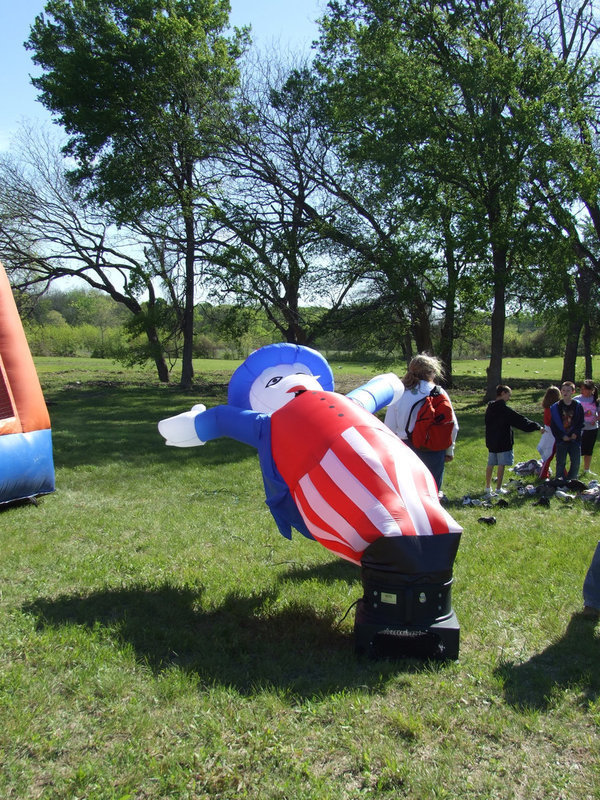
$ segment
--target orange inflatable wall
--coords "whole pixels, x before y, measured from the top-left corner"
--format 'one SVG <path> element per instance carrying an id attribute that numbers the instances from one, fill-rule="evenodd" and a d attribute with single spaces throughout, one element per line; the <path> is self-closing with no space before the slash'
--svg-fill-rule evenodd
<path id="1" fill-rule="evenodd" d="M 52 492 L 55 488 L 55 482 L 50 421 L 42 390 L 5 270 L 0 263 L 0 505 Z"/>
<path id="2" fill-rule="evenodd" d="M 0 435 L 50 429 L 50 420 L 38 377 L 8 279 L 4 267 L 0 263 Z"/>

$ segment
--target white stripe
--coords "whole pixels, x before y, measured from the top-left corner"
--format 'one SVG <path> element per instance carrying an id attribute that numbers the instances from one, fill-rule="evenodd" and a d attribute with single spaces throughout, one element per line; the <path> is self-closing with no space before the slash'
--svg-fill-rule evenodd
<path id="1" fill-rule="evenodd" d="M 378 452 L 362 434 L 355 428 L 353 427 L 346 430 L 342 433 L 342 437 L 355 451 L 361 458 L 389 487 L 398 496 L 398 490 L 393 484 L 381 461 L 381 457 Z M 390 435 L 396 440 L 395 434 Z M 384 443 L 384 450 L 388 449 Z M 377 433 L 381 432 L 374 429 Z"/>
<path id="2" fill-rule="evenodd" d="M 454 532 L 458 533 L 462 532 L 463 528 L 454 520 L 447 510 L 441 505 L 441 512 L 445 518 L 449 533 L 450 532 Z"/>
<path id="3" fill-rule="evenodd" d="M 402 533 L 397 521 L 380 501 L 343 463 L 336 454 L 329 449 L 320 462 L 321 466 L 338 487 L 365 515 L 383 536 L 398 536 Z M 395 496 L 400 500 L 397 491 L 391 486 Z"/>
<path id="4" fill-rule="evenodd" d="M 322 543 L 324 547 L 328 547 L 322 540 L 335 542 L 339 544 L 346 545 L 351 552 L 353 548 L 347 543 L 329 533 L 313 523 L 310 523 L 305 519 L 314 538 Z M 363 552 L 365 548 L 361 548 L 359 551 L 355 551 L 355 556 L 353 557 L 348 553 L 333 551 L 337 555 L 351 562 L 351 563 L 360 565 Z M 297 500 L 302 515 L 304 516 L 300 503 Z"/>
<path id="5" fill-rule="evenodd" d="M 445 524 L 449 532 L 461 533 L 462 528 L 439 501 L 437 487 L 432 475 L 416 453 L 407 447 L 408 453 L 403 453 L 423 472 L 427 486 L 427 496 L 419 495 L 414 479 L 414 472 L 410 468 L 410 464 L 404 466 L 403 474 L 410 477 L 411 491 L 405 490 L 401 487 L 402 495 L 406 501 L 406 505 L 415 523 L 415 529 L 418 536 L 429 536 L 429 531 L 434 532 L 428 517 L 425 532 L 421 531 L 411 510 L 413 506 L 409 500 L 419 499 L 419 505 L 414 507 L 420 512 L 427 513 L 424 503 L 431 503 L 431 513 L 444 519 Z M 398 461 L 395 457 L 396 471 L 398 474 Z M 400 485 L 400 478 L 397 483 Z"/>
<path id="6" fill-rule="evenodd" d="M 414 452 L 407 448 L 401 452 L 395 449 L 391 454 L 394 460 L 398 485 L 408 513 L 411 518 L 417 535 L 433 535 L 433 531 L 425 508 L 418 493 L 411 467 L 410 461 L 416 459 L 414 465 L 425 474 L 429 491 L 435 489 L 436 495 L 435 483 L 429 472 Z"/>
<path id="7" fill-rule="evenodd" d="M 398 484 L 402 493 L 401 496 L 389 477 L 377 452 L 368 441 L 354 427 L 344 432 L 342 436 L 377 474 L 395 493 L 406 510 L 412 521 L 417 535 L 434 535 L 427 511 L 417 490 L 414 478 L 414 469 L 411 469 L 410 460 L 416 469 L 421 472 L 426 482 L 429 498 L 436 508 L 431 510 L 443 517 L 449 530 L 459 532 L 463 530 L 444 508 L 439 503 L 436 484 L 430 472 L 422 463 L 416 454 L 408 447 L 402 454 L 402 458 L 406 457 L 409 461 L 399 470 L 399 455 L 396 441 L 389 451 L 383 438 L 383 445 L 393 456 Z M 400 481 L 400 475 L 404 476 L 404 480 Z M 376 464 L 371 463 L 375 457 Z M 397 440 L 395 434 L 390 434 Z"/>
<path id="8" fill-rule="evenodd" d="M 423 464 L 416 453 L 407 448 L 408 452 L 401 454 L 409 459 L 409 463 L 401 466 L 396 453 L 394 455 L 399 486 L 407 508 L 414 523 L 417 535 L 427 535 L 434 533 L 423 501 L 433 504 L 432 513 L 443 518 L 449 532 L 462 532 L 462 527 L 456 522 L 445 508 L 439 503 L 437 486 L 430 472 Z M 410 468 L 410 460 L 414 461 L 416 468 L 423 472 L 427 484 L 428 496 L 423 497 L 419 495 L 414 480 L 414 472 Z M 422 530 L 420 522 L 425 514 L 426 521 Z M 405 485 L 401 485 L 400 474 L 406 479 Z"/>
<path id="9" fill-rule="evenodd" d="M 361 552 L 369 545 L 347 521 L 326 501 L 310 479 L 309 475 L 304 475 L 298 483 L 304 494 L 310 509 L 320 517 L 337 535 L 323 533 L 323 538 L 340 541 L 348 545 L 357 552 Z M 295 496 L 295 500 L 310 531 L 313 526 L 302 508 L 299 496 Z"/>

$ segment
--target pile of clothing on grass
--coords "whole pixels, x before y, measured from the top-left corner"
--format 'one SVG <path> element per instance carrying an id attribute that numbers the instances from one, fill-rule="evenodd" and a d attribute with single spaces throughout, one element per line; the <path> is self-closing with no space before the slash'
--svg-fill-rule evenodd
<path id="1" fill-rule="evenodd" d="M 500 496 L 495 493 L 479 498 L 472 498 L 466 495 L 462 499 L 462 506 L 479 506 L 483 508 L 506 507 L 510 505 L 509 496 L 513 491 L 519 498 L 532 498 L 534 506 L 549 506 L 551 498 L 556 497 L 562 502 L 569 504 L 576 499 L 600 505 L 600 481 L 595 478 L 586 482 L 578 479 L 552 478 L 536 483 L 527 483 L 521 479 L 527 476 L 539 476 L 543 462 L 532 459 L 528 461 L 516 464 L 511 470 L 518 476 L 510 480 Z M 496 523 L 495 517 L 480 517 L 478 521 L 490 524 Z"/>
<path id="2" fill-rule="evenodd" d="M 554 495 L 562 500 L 572 500 L 579 497 L 583 500 L 600 504 L 600 481 L 593 479 L 587 482 L 577 479 L 567 479 L 555 477 L 545 480 L 537 485 L 529 484 L 524 485 L 520 480 L 511 480 L 508 485 L 515 489 L 520 496 L 535 496 L 541 499 L 548 499 Z M 541 460 L 530 459 L 530 460 L 518 463 L 511 469 L 517 476 L 540 475 L 543 464 Z M 538 503 L 544 505 L 548 503 Z"/>
<path id="3" fill-rule="evenodd" d="M 524 462 L 519 462 L 510 469 L 516 474 L 522 476 L 529 475 L 540 475 L 542 470 L 543 462 L 542 460 L 531 459 Z"/>
<path id="4" fill-rule="evenodd" d="M 579 499 L 586 501 L 600 504 L 600 481 L 592 480 L 586 483 L 578 479 L 568 479 L 550 478 L 536 485 L 530 484 L 524 484 L 520 481 L 514 481 L 508 482 L 516 491 L 519 496 L 531 496 L 537 499 L 534 505 L 549 505 L 550 497 L 556 497 L 564 501 Z"/>

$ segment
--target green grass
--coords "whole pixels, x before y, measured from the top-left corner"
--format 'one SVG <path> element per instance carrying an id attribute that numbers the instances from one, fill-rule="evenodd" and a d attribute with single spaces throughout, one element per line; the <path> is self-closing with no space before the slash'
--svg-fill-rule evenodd
<path id="1" fill-rule="evenodd" d="M 155 380 L 156 371 L 150 364 L 132 368 L 126 368 L 116 362 L 92 358 L 81 358 L 37 357 L 36 362 L 41 377 L 47 382 L 53 378 L 58 378 L 63 381 L 90 380 Z M 562 371 L 562 358 L 555 357 L 542 359 L 508 358 L 503 361 L 503 377 L 505 381 L 516 380 L 519 386 L 559 382 Z M 464 388 L 472 383 L 478 388 L 482 388 L 488 362 L 483 360 L 458 360 L 453 362 L 453 374 L 458 385 Z M 200 383 L 208 377 L 217 375 L 226 381 L 241 360 L 207 359 L 195 359 L 194 364 L 197 379 Z M 332 368 L 335 376 L 358 378 L 362 376 L 371 377 L 374 368 L 372 364 L 353 362 L 332 362 Z M 576 381 L 584 378 L 584 357 L 578 357 L 576 364 Z M 379 366 L 404 374 L 405 366 L 399 363 L 383 363 Z M 600 356 L 593 356 L 593 367 L 595 376 L 600 372 Z M 176 363 L 171 370 L 175 381 L 179 378 L 180 365 Z"/>
<path id="2" fill-rule="evenodd" d="M 581 584 L 598 537 L 598 511 L 576 500 L 570 508 L 554 498 L 546 509 L 510 493 L 507 507 L 491 509 L 499 522 L 491 528 L 477 521 L 482 509 L 462 506 L 463 494 L 481 494 L 487 453 L 483 440 L 483 379 L 470 373 L 478 364 L 462 365 L 453 395 L 461 427 L 455 460 L 448 465 L 445 481 L 451 512 L 465 528 L 455 567 L 454 604 L 461 626 L 460 660 L 432 666 L 415 661 L 375 662 L 358 660 L 353 653 L 353 611 L 343 617 L 361 593 L 359 570 L 298 535 L 289 542 L 280 537 L 265 506 L 255 450 L 226 439 L 188 450 L 165 448 L 155 426 L 159 419 L 201 401 L 211 405 L 222 402 L 232 363 L 199 362 L 194 393 L 159 385 L 151 369 L 130 370 L 97 360 L 37 359 L 38 369 L 51 412 L 58 490 L 35 505 L 14 505 L 0 512 L 0 796 L 9 799 L 164 800 L 250 798 L 258 800 L 351 800 L 358 798 L 580 800 L 600 797 L 599 627 L 581 619 Z M 541 389 L 516 372 L 512 406 L 541 420 Z M 366 366 L 344 367 L 335 373 L 341 390 L 348 390 L 374 373 Z M 534 458 L 538 434 L 516 434 L 516 460 Z M 541 386 L 561 375 L 558 363 L 539 369 Z"/>

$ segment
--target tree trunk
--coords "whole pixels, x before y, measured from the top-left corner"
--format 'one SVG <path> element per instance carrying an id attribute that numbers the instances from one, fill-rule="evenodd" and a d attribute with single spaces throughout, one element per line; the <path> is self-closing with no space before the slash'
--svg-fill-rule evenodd
<path id="1" fill-rule="evenodd" d="M 288 343 L 300 345 L 309 345 L 307 332 L 301 321 L 301 316 L 299 312 L 299 291 L 297 282 L 290 282 L 286 289 L 285 302 L 281 304 L 280 311 L 285 321 L 285 336 Z"/>
<path id="2" fill-rule="evenodd" d="M 163 383 L 169 383 L 170 379 L 169 370 L 167 365 L 163 357 L 159 356 L 154 359 L 157 370 L 159 381 Z"/>
<path id="3" fill-rule="evenodd" d="M 564 281 L 564 288 L 568 314 L 568 321 L 562 371 L 561 382 L 568 381 L 575 381 L 576 362 L 579 339 L 583 322 L 579 310 L 572 283 L 567 275 Z"/>
<path id="4" fill-rule="evenodd" d="M 589 321 L 586 320 L 583 327 L 583 336 L 584 352 L 585 370 L 584 377 L 587 379 L 593 379 L 593 362 L 591 345 L 592 335 Z"/>
<path id="5" fill-rule="evenodd" d="M 584 377 L 591 379 L 593 371 L 591 345 L 592 334 L 589 322 L 591 309 L 591 298 L 592 286 L 594 281 L 592 273 L 585 263 L 580 266 L 579 271 L 575 279 L 577 290 L 577 310 L 582 323 L 585 366 Z"/>
<path id="6" fill-rule="evenodd" d="M 153 359 L 157 370 L 159 381 L 163 383 L 169 383 L 170 379 L 169 370 L 166 362 L 164 356 L 157 331 L 155 325 L 150 325 L 146 330 L 147 338 L 153 355 Z"/>
<path id="7" fill-rule="evenodd" d="M 164 353 L 156 325 L 149 321 L 155 317 L 152 316 L 155 309 L 156 297 L 152 280 L 147 280 L 148 296 L 148 304 L 149 314 L 147 315 L 148 323 L 145 327 L 145 332 L 157 371 L 159 381 L 163 383 L 170 383 L 170 376 L 168 367 L 164 357 Z"/>
<path id="8" fill-rule="evenodd" d="M 293 344 L 309 346 L 309 342 L 304 328 L 296 323 L 290 323 L 286 330 L 286 341 Z"/>
<path id="9" fill-rule="evenodd" d="M 561 382 L 567 381 L 571 381 L 575 382 L 576 362 L 579 339 L 581 328 L 581 321 L 576 318 L 572 318 L 569 322 L 563 360 L 563 366 Z"/>
<path id="10" fill-rule="evenodd" d="M 441 330 L 441 340 L 440 344 L 439 357 L 442 363 L 444 371 L 444 377 L 442 381 L 444 388 L 449 389 L 453 387 L 452 358 L 454 331 L 454 309 L 451 309 L 450 313 L 446 312 Z"/>
<path id="11" fill-rule="evenodd" d="M 443 386 L 447 389 L 452 388 L 453 383 L 452 370 L 452 358 L 454 339 L 456 297 L 458 286 L 458 275 L 456 264 L 453 240 L 450 228 L 449 215 L 443 215 L 445 248 L 444 248 L 447 277 L 447 287 L 445 299 L 445 309 L 440 332 L 441 336 L 439 355 L 444 368 L 444 375 Z"/>
<path id="12" fill-rule="evenodd" d="M 502 381 L 503 347 L 504 341 L 506 314 L 506 287 L 507 265 L 507 253 L 505 248 L 496 248 L 492 242 L 494 271 L 494 303 L 491 318 L 490 360 L 486 371 L 487 373 L 486 401 L 494 400 L 496 396 L 496 388 Z"/>
<path id="13" fill-rule="evenodd" d="M 433 344 L 429 311 L 420 298 L 415 298 L 414 305 L 414 314 L 411 323 L 411 330 L 415 341 L 416 347 L 418 353 L 424 353 L 433 354 Z"/>
<path id="14" fill-rule="evenodd" d="M 181 388 L 185 390 L 191 389 L 194 375 L 193 366 L 194 303 L 195 273 L 195 241 L 193 216 L 190 207 L 184 212 L 185 222 L 186 250 L 185 255 L 185 293 L 182 326 L 183 345 L 182 358 Z"/>
<path id="15" fill-rule="evenodd" d="M 400 342 L 402 352 L 405 363 L 408 367 L 408 365 L 413 356 L 412 345 L 412 340 L 411 336 L 407 331 L 403 336 Z"/>

